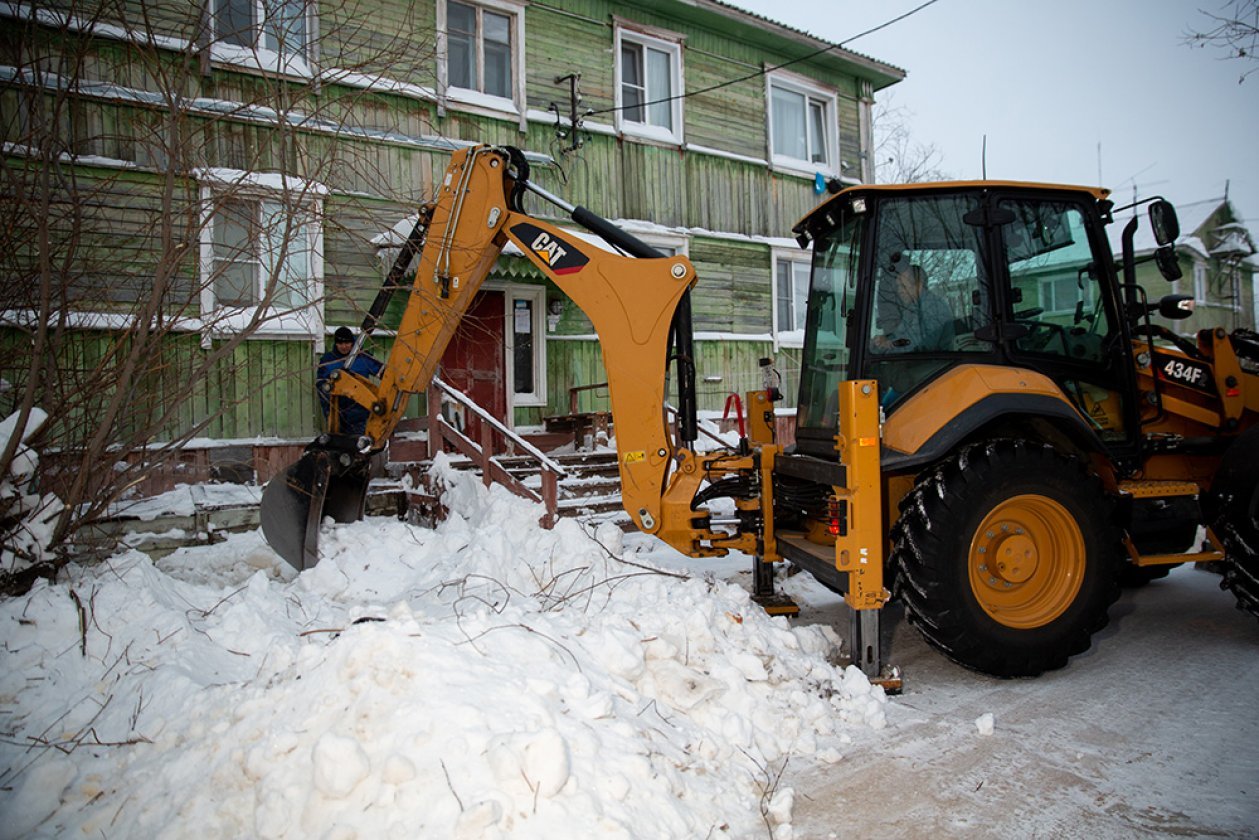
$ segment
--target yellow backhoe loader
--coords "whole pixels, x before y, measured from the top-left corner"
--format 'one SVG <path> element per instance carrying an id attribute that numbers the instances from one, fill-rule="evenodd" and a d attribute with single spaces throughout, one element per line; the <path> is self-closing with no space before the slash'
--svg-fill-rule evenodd
<path id="1" fill-rule="evenodd" d="M 342 371 L 331 383 L 332 395 L 349 397 L 372 412 L 364 437 L 322 436 L 264 492 L 262 522 L 270 544 L 299 570 L 316 562 L 321 517 L 350 521 L 362 516 L 370 456 L 384 446 L 410 394 L 424 391 L 451 336 L 502 248 L 512 242 L 588 315 L 602 343 L 625 508 L 636 527 L 695 557 L 742 551 L 753 559 L 756 596 L 774 604 L 773 563 L 791 561 L 843 595 L 852 612 L 851 652 L 866 673 L 880 677 L 879 614 L 894 597 L 930 644 L 963 665 L 1001 677 L 1028 676 L 1063 666 L 1102 627 L 1123 582 L 1144 582 L 1183 562 L 1217 561 L 1240 607 L 1259 615 L 1259 338 L 1245 331 L 1203 330 L 1191 341 L 1151 320 L 1185 318 L 1193 301 L 1171 294 L 1152 304 L 1136 281 L 1136 210 L 1122 229 L 1122 259 L 1117 266 L 1104 229 L 1117 212 L 1104 189 L 995 181 L 852 187 L 836 191 L 793 229 L 813 260 L 798 397 L 796 443 L 784 448 L 774 438 L 774 388 L 748 393 L 748 436 L 734 451 L 698 452 L 689 291 L 698 280 L 686 257 L 665 256 L 586 209 L 572 206 L 531 182 L 525 157 L 515 149 L 478 146 L 457 152 L 362 327 L 356 354 L 417 254 L 409 301 L 379 382 Z M 1161 198 L 1147 203 L 1163 276 L 1179 273 L 1171 246 L 1178 234 L 1175 210 Z M 620 252 L 599 249 L 522 207 L 527 194 L 539 197 Z M 676 440 L 664 414 L 669 365 L 674 365 L 680 417 Z M 732 498 L 735 516 L 714 516 L 710 504 Z"/>

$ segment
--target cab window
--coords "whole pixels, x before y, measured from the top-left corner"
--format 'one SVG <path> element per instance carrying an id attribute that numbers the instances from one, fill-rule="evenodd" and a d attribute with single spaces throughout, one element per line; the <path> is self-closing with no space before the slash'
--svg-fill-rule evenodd
<path id="1" fill-rule="evenodd" d="M 982 229 L 964 221 L 978 201 L 974 195 L 940 195 L 884 199 L 879 205 L 875 249 L 874 283 L 865 350 L 868 362 L 866 374 L 879 380 L 884 406 L 891 405 L 966 355 L 993 353 L 993 345 L 984 328 L 991 324 L 991 285 L 984 258 Z"/>
<path id="2" fill-rule="evenodd" d="M 1098 265 L 1087 235 L 1087 218 L 1081 205 L 1068 201 L 1009 199 L 998 203 L 1014 217 L 1000 227 L 1010 283 L 1005 319 L 1012 324 L 1012 348 L 1018 363 L 1042 370 L 1051 376 L 1102 440 L 1120 442 L 1130 438 L 1122 389 L 1111 352 L 1117 345 L 1119 327 L 1107 313 L 1101 286 L 1105 268 Z"/>

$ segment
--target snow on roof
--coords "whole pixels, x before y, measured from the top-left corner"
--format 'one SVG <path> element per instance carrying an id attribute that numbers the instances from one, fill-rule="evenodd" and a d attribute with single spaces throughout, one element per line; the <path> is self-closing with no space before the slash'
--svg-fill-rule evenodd
<path id="1" fill-rule="evenodd" d="M 829 52 L 834 56 L 856 61 L 882 74 L 892 77 L 892 81 L 898 81 L 906 76 L 906 70 L 864 54 L 843 47 L 838 43 L 829 41 L 804 30 L 783 23 L 779 21 L 742 8 L 736 4 L 722 0 L 698 0 L 698 5 L 708 5 L 719 13 L 735 19 L 739 17 L 750 18 L 749 22 L 763 29 L 767 23 L 771 28 L 797 40 L 806 40 L 818 46 L 830 45 L 835 48 Z"/>
<path id="2" fill-rule="evenodd" d="M 191 173 L 196 180 L 224 185 L 250 187 L 267 190 L 297 193 L 302 195 L 325 196 L 329 191 L 328 187 L 316 181 L 276 172 L 264 172 L 248 171 L 219 167 L 202 167 L 193 169 Z"/>
<path id="3" fill-rule="evenodd" d="M 1213 198 L 1175 205 L 1181 234 L 1176 243 L 1177 247 L 1189 250 L 1204 258 L 1209 256 L 1208 250 L 1201 238 L 1201 229 L 1209 219 L 1227 200 L 1223 198 Z M 1139 216 L 1140 223 L 1134 237 L 1134 254 L 1150 253 L 1158 247 L 1146 211 L 1147 205 L 1142 205 L 1131 211 Z M 1115 222 L 1108 229 L 1114 255 L 1120 255 L 1122 248 L 1121 234 L 1132 214 L 1127 211 L 1116 216 Z M 1234 208 L 1234 216 L 1238 215 Z"/>

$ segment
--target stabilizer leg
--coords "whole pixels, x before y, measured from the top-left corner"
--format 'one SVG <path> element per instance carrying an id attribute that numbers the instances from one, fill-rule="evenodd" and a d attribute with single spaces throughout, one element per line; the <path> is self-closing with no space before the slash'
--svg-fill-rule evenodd
<path id="1" fill-rule="evenodd" d="M 771 615 L 785 615 L 791 617 L 798 615 L 799 607 L 789 596 L 776 590 L 774 584 L 774 563 L 766 562 L 760 556 L 753 556 L 753 588 L 752 599 Z"/>
<path id="2" fill-rule="evenodd" d="M 899 694 L 903 687 L 903 681 L 899 667 L 884 664 L 881 647 L 881 624 L 882 608 L 873 609 L 850 609 L 850 646 L 851 664 L 858 666 L 873 685 L 881 685 L 888 694 Z"/>

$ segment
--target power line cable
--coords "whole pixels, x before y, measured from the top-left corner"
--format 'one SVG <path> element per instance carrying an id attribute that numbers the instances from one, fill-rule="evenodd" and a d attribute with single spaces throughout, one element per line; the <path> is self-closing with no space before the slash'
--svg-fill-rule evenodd
<path id="1" fill-rule="evenodd" d="M 616 106 L 587 112 L 587 117 L 631 109 L 645 108 L 652 105 L 671 102 L 710 92 L 759 77 L 778 70 L 809 60 L 823 54 L 842 48 L 856 40 L 879 31 L 903 20 L 940 1 L 938 0 L 927 0 L 915 8 L 837 43 L 827 46 L 778 65 L 758 70 L 740 77 L 699 89 L 686 92 L 672 96 L 633 105 Z"/>

